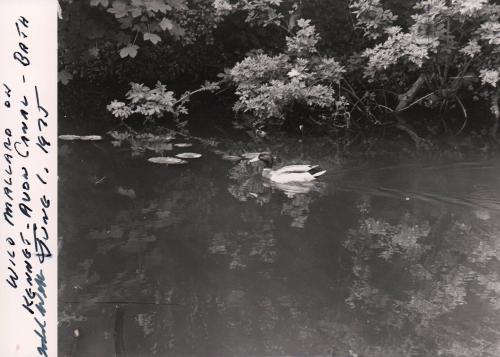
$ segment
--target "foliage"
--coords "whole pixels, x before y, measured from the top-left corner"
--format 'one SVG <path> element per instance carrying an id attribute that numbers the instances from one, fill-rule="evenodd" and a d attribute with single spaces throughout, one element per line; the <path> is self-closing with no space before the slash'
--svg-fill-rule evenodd
<path id="1" fill-rule="evenodd" d="M 294 36 L 286 36 L 286 49 L 284 53 L 272 56 L 258 52 L 238 63 L 230 70 L 230 79 L 236 86 L 236 92 L 239 98 L 234 107 L 236 111 L 250 112 L 262 121 L 271 118 L 275 118 L 283 122 L 288 111 L 293 108 L 294 104 L 301 104 L 313 110 L 318 109 L 329 109 L 335 111 L 346 106 L 345 98 L 335 94 L 334 86 L 338 84 L 345 70 L 335 59 L 317 55 L 316 45 L 319 39 L 314 27 L 309 20 L 299 19 L 297 23 L 297 30 Z"/>
<path id="2" fill-rule="evenodd" d="M 499 277 L 497 271 L 499 252 L 497 235 L 499 226 L 491 221 L 487 210 L 471 207 L 456 215 L 440 212 L 437 208 L 428 210 L 423 207 L 407 211 L 401 217 L 390 220 L 383 208 L 376 206 L 376 200 L 364 196 L 358 203 L 360 215 L 359 227 L 350 231 L 350 236 L 343 244 L 353 255 L 352 273 L 355 277 L 346 302 L 353 309 L 368 317 L 376 317 L 370 321 L 375 325 L 383 325 L 389 333 L 396 333 L 410 326 L 410 339 L 415 342 L 432 337 L 437 355 L 450 356 L 492 356 L 498 353 L 497 346 L 486 339 L 483 329 L 491 322 L 486 311 L 497 311 L 500 306 L 498 302 Z M 484 323 L 470 334 L 462 335 L 457 342 L 455 321 L 450 317 L 468 310 L 475 311 L 473 315 Z M 412 282 L 399 286 L 396 294 L 385 282 L 398 275 L 400 281 Z M 472 295 L 481 301 L 481 309 L 468 306 Z"/>
<path id="3" fill-rule="evenodd" d="M 383 10 L 379 1 L 354 1 L 351 6 L 357 16 L 357 26 L 362 29 L 367 37 L 381 40 L 360 55 L 368 61 L 363 73 L 370 81 L 386 85 L 391 83 L 392 79 L 406 71 L 413 73 L 413 80 L 420 76 L 425 79 L 417 89 L 425 89 L 427 94 L 432 94 L 427 104 L 446 104 L 451 100 L 460 101 L 461 92 L 463 88 L 473 89 L 474 84 L 490 84 L 484 88 L 474 87 L 482 96 L 491 96 L 498 79 L 500 46 L 499 46 L 500 26 L 499 22 L 500 6 L 486 0 L 457 0 L 450 3 L 442 0 L 423 0 L 417 2 L 414 7 L 415 12 L 412 16 L 412 24 L 405 29 L 392 24 L 397 17 L 387 10 Z M 408 90 L 412 82 L 405 82 L 393 88 L 400 91 Z M 481 79 L 481 83 L 475 79 Z"/>
<path id="4" fill-rule="evenodd" d="M 225 16 L 238 11 L 244 11 L 247 15 L 245 21 L 252 24 L 266 26 L 272 24 L 279 25 L 284 15 L 277 8 L 285 1 L 281 0 L 239 0 L 234 3 L 229 2 L 228 0 L 214 0 L 213 5 L 218 15 Z"/>
<path id="5" fill-rule="evenodd" d="M 212 32 L 220 18 L 216 16 L 211 0 L 87 0 L 81 1 L 61 0 L 62 17 L 60 21 L 59 38 L 60 46 L 59 59 L 61 71 L 59 76 L 66 82 L 72 78 L 83 78 L 87 80 L 99 82 L 104 78 L 121 79 L 127 82 L 134 79 L 140 80 L 159 69 L 163 70 L 162 77 L 175 78 L 180 72 L 199 67 L 200 56 L 193 55 L 193 52 L 203 53 L 208 45 L 213 42 Z M 142 65 L 138 67 L 132 60 L 138 57 Z"/>
<path id="6" fill-rule="evenodd" d="M 96 81 L 117 78 L 116 82 L 165 82 L 180 78 L 181 73 L 198 82 L 226 69 L 222 80 L 236 88 L 237 100 L 233 109 L 255 116 L 254 125 L 287 123 L 287 118 L 298 116 L 318 125 L 360 129 L 375 124 L 390 124 L 405 130 L 414 138 L 419 137 L 410 128 L 391 117 L 382 117 L 383 113 L 398 113 L 417 104 L 443 109 L 458 106 L 465 118 L 460 131 L 467 125 L 468 115 L 466 105 L 474 100 L 488 101 L 494 116 L 498 118 L 499 78 L 500 6 L 491 0 L 419 0 L 412 6 L 391 0 L 353 0 L 347 5 L 338 1 L 250 0 L 88 0 L 80 2 L 62 0 L 63 15 L 60 33 L 61 83 L 80 78 Z M 115 102 L 112 109 L 123 118 L 134 113 L 157 116 L 163 113 L 177 114 L 186 111 L 180 102 L 172 106 L 178 96 L 167 91 L 149 103 L 143 103 L 141 108 L 127 108 L 124 102 Z M 494 136 L 498 127 L 496 122 L 490 129 Z M 182 88 L 190 86 L 183 75 Z M 449 130 L 447 122 L 443 121 L 443 131 Z"/>
<path id="7" fill-rule="evenodd" d="M 187 114 L 188 111 L 185 105 L 193 94 L 204 91 L 213 91 L 219 89 L 218 83 L 211 83 L 207 82 L 204 86 L 192 92 L 185 92 L 180 98 L 176 98 L 173 91 L 169 91 L 165 85 L 158 81 L 153 89 L 143 84 L 134 83 L 130 83 L 131 88 L 126 94 L 127 103 L 116 100 L 113 100 L 106 108 L 117 118 L 123 121 L 134 114 L 139 114 L 143 116 L 148 120 L 152 120 L 156 118 L 161 118 L 166 114 L 170 114 L 176 117 L 182 114 Z"/>
<path id="8" fill-rule="evenodd" d="M 356 16 L 356 26 L 364 31 L 365 36 L 374 39 L 376 39 L 382 35 L 385 28 L 391 26 L 398 17 L 389 10 L 385 10 L 380 3 L 380 0 L 356 0 L 349 5 L 353 9 L 352 13 Z"/>
<path id="9" fill-rule="evenodd" d="M 131 88 L 126 94 L 129 104 L 115 100 L 108 105 L 107 109 L 116 117 L 122 119 L 126 119 L 132 115 L 137 113 L 143 115 L 147 118 L 152 117 L 161 117 L 166 113 L 176 114 L 186 113 L 186 109 L 182 104 L 178 105 L 178 99 L 176 99 L 173 91 L 167 91 L 166 86 L 158 82 L 154 88 L 152 89 L 142 84 L 131 83 Z"/>
<path id="10" fill-rule="evenodd" d="M 474 94 L 491 101 L 493 114 L 498 113 L 498 92 L 496 88 L 500 70 L 498 38 L 500 37 L 499 6 L 488 1 L 461 0 L 452 2 L 423 0 L 416 3 L 406 26 L 397 22 L 399 17 L 390 10 L 384 8 L 380 0 L 357 0 L 350 3 L 350 8 L 356 19 L 355 27 L 363 32 L 365 47 L 360 54 L 352 53 L 349 58 L 344 57 L 345 66 L 341 66 L 339 62 L 319 54 L 318 45 L 320 38 L 310 20 L 302 19 L 292 26 L 294 34 L 290 34 L 290 21 L 298 10 L 290 11 L 287 23 L 284 9 L 279 17 L 268 11 L 267 22 L 256 16 L 249 16 L 246 20 L 258 18 L 263 25 L 273 24 L 288 31 L 285 51 L 272 56 L 256 51 L 232 68 L 231 79 L 236 86 L 239 99 L 235 106 L 235 110 L 250 112 L 262 121 L 277 118 L 282 123 L 295 103 L 299 103 L 313 111 L 321 108 L 322 114 L 329 113 L 336 118 L 343 118 L 342 126 L 349 126 L 352 111 L 356 110 L 376 123 L 381 123 L 380 111 L 399 112 L 419 103 L 434 107 L 444 108 L 457 102 L 467 120 L 467 112 L 462 101 Z M 330 76 L 317 75 L 327 67 L 331 59 Z M 399 123 L 413 138 L 419 138 L 412 130 Z M 277 8 L 282 2 L 265 4 Z"/>

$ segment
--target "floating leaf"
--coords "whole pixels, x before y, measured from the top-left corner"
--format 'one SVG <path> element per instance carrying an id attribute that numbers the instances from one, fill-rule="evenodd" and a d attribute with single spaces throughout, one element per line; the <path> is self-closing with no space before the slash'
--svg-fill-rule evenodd
<path id="1" fill-rule="evenodd" d="M 189 159 L 200 158 L 202 155 L 198 153 L 187 152 L 185 153 L 180 153 L 175 156 L 178 158 L 185 159 Z"/>
<path id="2" fill-rule="evenodd" d="M 171 157 L 152 157 L 154 158 L 149 158 L 148 161 L 152 163 L 163 164 L 171 165 L 180 164 L 185 164 L 188 162 L 179 158 Z"/>
<path id="3" fill-rule="evenodd" d="M 80 138 L 80 136 L 76 135 L 59 135 L 59 139 L 64 140 L 79 140 Z"/>
<path id="4" fill-rule="evenodd" d="M 192 147 L 192 144 L 190 143 L 178 143 L 174 144 L 175 147 L 184 148 L 188 147 Z"/>
<path id="5" fill-rule="evenodd" d="M 242 160 L 242 157 L 233 155 L 223 155 L 222 158 L 224 160 L 230 161 L 234 162 Z"/>
<path id="6" fill-rule="evenodd" d="M 82 136 L 81 135 L 80 140 L 89 141 L 98 141 L 103 139 L 102 136 L 98 135 L 88 135 L 86 136 Z"/>
<path id="7" fill-rule="evenodd" d="M 159 25 L 163 31 L 167 30 L 167 28 L 170 32 L 172 30 L 174 26 L 172 22 L 172 21 L 167 18 L 163 18 Z"/>
<path id="8" fill-rule="evenodd" d="M 161 37 L 159 35 L 152 33 L 146 32 L 148 33 L 144 33 L 143 37 L 144 41 L 146 41 L 148 40 L 154 44 L 156 44 L 161 41 Z"/>
<path id="9" fill-rule="evenodd" d="M 134 58 L 137 54 L 139 47 L 139 46 L 132 44 L 130 44 L 120 50 L 119 53 L 121 58 L 124 58 L 128 56 L 132 58 Z"/>
<path id="10" fill-rule="evenodd" d="M 102 136 L 98 135 L 89 135 L 85 136 L 73 135 L 69 134 L 71 135 L 61 135 L 60 134 L 59 139 L 64 140 L 74 140 L 91 141 L 95 141 L 102 140 Z"/>
<path id="11" fill-rule="evenodd" d="M 251 153 L 245 153 L 241 155 L 246 159 L 253 159 L 257 157 L 260 153 L 253 152 Z"/>

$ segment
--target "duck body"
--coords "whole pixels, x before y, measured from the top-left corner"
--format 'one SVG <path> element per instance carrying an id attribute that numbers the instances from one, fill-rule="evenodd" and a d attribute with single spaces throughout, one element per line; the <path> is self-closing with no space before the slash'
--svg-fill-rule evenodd
<path id="1" fill-rule="evenodd" d="M 314 181 L 320 176 L 326 173 L 326 170 L 322 170 L 318 165 L 306 165 L 308 164 L 291 165 L 285 166 L 276 170 L 272 169 L 273 160 L 271 155 L 263 152 L 249 162 L 263 161 L 266 165 L 262 173 L 263 177 L 268 179 L 273 182 L 282 184 L 289 183 L 301 183 Z"/>

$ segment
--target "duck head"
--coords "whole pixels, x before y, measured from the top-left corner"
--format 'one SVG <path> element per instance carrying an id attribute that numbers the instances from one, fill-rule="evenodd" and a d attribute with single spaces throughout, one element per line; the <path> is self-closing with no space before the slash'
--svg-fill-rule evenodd
<path id="1" fill-rule="evenodd" d="M 269 153 L 260 153 L 258 156 L 248 161 L 251 163 L 252 162 L 262 161 L 264 164 L 266 169 L 267 168 L 272 168 L 274 161 L 274 160 L 271 154 Z"/>

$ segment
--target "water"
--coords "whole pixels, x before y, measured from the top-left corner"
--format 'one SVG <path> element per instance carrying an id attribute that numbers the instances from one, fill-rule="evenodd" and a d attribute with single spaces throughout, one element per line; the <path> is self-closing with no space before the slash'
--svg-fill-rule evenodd
<path id="1" fill-rule="evenodd" d="M 463 356 L 500 356 L 500 181 L 500 159 L 356 159 L 339 161 L 332 158 L 333 149 L 323 144 L 293 139 L 224 143 L 221 149 L 227 154 L 270 149 L 285 163 L 319 163 L 329 171 L 318 184 L 299 189 L 271 186 L 257 174 L 258 168 L 223 160 L 218 150 L 192 139 L 193 147 L 167 152 L 196 151 L 204 156 L 180 166 L 158 166 L 145 161 L 152 153 L 132 157 L 129 147 L 114 147 L 108 139 L 99 143 L 60 142 L 60 231 L 59 352 L 61 356 L 214 356 L 334 356 L 338 357 Z"/>

